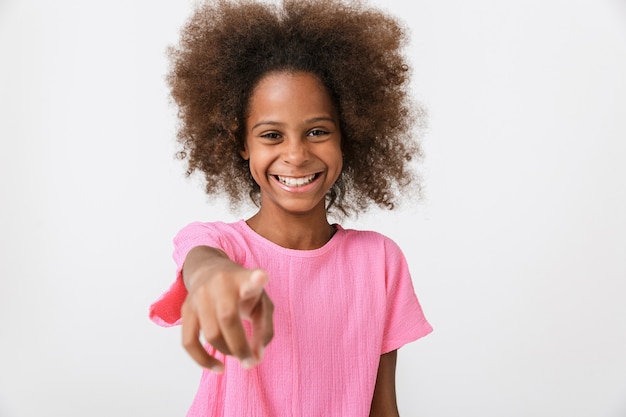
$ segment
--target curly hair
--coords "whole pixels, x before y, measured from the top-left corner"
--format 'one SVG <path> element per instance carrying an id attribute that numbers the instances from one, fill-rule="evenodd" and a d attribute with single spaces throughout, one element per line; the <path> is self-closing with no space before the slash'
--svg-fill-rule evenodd
<path id="1" fill-rule="evenodd" d="M 172 98 L 178 106 L 179 124 L 177 138 L 182 147 L 176 155 L 187 162 L 187 177 L 198 171 L 204 175 L 206 193 L 210 195 L 226 195 L 233 209 L 249 196 L 258 206 L 260 191 L 239 151 L 243 149 L 248 102 L 256 85 L 267 73 L 282 71 L 311 73 L 317 76 L 328 90 L 339 114 L 344 162 L 342 174 L 327 195 L 327 208 L 336 207 L 344 216 L 365 210 L 373 203 L 383 208 L 394 209 L 404 189 L 420 190 L 419 178 L 410 167 L 411 160 L 422 155 L 414 128 L 424 125 L 425 111 L 408 97 L 407 90 L 411 71 L 402 52 L 407 39 L 407 31 L 398 20 L 379 10 L 365 6 L 360 1 L 338 0 L 285 0 L 279 4 L 258 3 L 253 0 L 217 0 L 199 5 L 182 29 L 179 44 L 168 49 L 171 66 L 167 78 Z"/>

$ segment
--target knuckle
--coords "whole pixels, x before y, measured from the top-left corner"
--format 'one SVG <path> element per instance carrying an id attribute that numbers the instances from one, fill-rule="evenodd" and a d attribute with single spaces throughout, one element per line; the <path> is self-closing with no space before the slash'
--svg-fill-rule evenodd
<path id="1" fill-rule="evenodd" d="M 231 326 L 239 321 L 239 317 L 238 306 L 224 306 L 216 310 L 216 317 L 219 322 L 223 325 L 227 326 Z"/>

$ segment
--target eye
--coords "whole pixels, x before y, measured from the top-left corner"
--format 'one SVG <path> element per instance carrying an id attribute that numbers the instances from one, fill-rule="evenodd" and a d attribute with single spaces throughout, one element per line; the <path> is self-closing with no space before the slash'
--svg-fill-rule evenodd
<path id="1" fill-rule="evenodd" d="M 271 139 L 278 139 L 280 138 L 280 134 L 275 132 L 269 132 L 261 135 L 262 138 Z"/>
<path id="2" fill-rule="evenodd" d="M 321 136 L 329 134 L 327 131 L 319 129 L 313 129 L 315 130 L 311 130 L 308 134 L 308 136 Z"/>

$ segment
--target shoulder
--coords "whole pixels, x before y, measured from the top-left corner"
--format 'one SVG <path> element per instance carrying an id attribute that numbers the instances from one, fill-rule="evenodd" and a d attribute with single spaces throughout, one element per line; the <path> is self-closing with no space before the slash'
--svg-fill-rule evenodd
<path id="1" fill-rule="evenodd" d="M 175 237 L 175 240 L 194 238 L 198 236 L 204 236 L 208 235 L 215 236 L 226 236 L 238 233 L 239 225 L 240 221 L 231 223 L 221 222 L 222 221 L 206 222 L 195 221 L 188 224 L 179 230 Z"/>
<path id="2" fill-rule="evenodd" d="M 379 255 L 381 252 L 387 254 L 401 255 L 402 251 L 396 242 L 389 237 L 379 232 L 371 230 L 345 229 L 338 225 L 343 237 L 343 243 L 345 247 L 367 252 L 370 251 L 376 251 Z"/>
<path id="3" fill-rule="evenodd" d="M 338 225 L 337 226 L 344 236 L 345 239 L 354 242 L 358 242 L 365 245 L 369 244 L 376 245 L 388 245 L 397 246 L 394 240 L 387 236 L 379 232 L 371 230 L 349 229 L 345 229 Z"/>
<path id="4" fill-rule="evenodd" d="M 246 223 L 242 220 L 231 223 L 222 222 L 218 221 L 214 222 L 193 222 L 188 224 L 178 231 L 173 240 L 176 252 L 179 252 L 179 256 L 182 257 L 192 248 L 196 246 L 207 246 L 219 248 L 230 254 L 241 245 L 243 239 L 244 229 L 241 223 Z"/>

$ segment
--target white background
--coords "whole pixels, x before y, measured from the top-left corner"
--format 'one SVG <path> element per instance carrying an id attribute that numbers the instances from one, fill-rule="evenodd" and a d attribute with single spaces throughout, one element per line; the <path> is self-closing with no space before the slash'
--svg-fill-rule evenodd
<path id="1" fill-rule="evenodd" d="M 379 1 L 411 27 L 410 58 L 414 66 L 413 93 L 428 109 L 430 126 L 424 138 L 425 158 L 421 166 L 425 185 L 425 200 L 395 213 L 375 211 L 344 226 L 375 229 L 395 239 L 405 251 L 424 310 L 436 331 L 399 351 L 398 398 L 401 415 L 439 417 L 626 417 L 626 70 L 626 5 L 620 0 L 433 1 Z M 250 208 L 234 214 L 204 196 L 200 181 L 184 178 L 184 165 L 174 159 L 176 120 L 164 79 L 168 67 L 164 48 L 173 43 L 192 6 L 191 1 L 0 0 L 0 417 L 61 416 L 183 416 L 198 384 L 199 370 L 180 346 L 179 328 L 161 329 L 147 319 L 148 306 L 174 280 L 171 239 L 177 230 L 192 220 L 232 220 L 252 214 Z"/>

